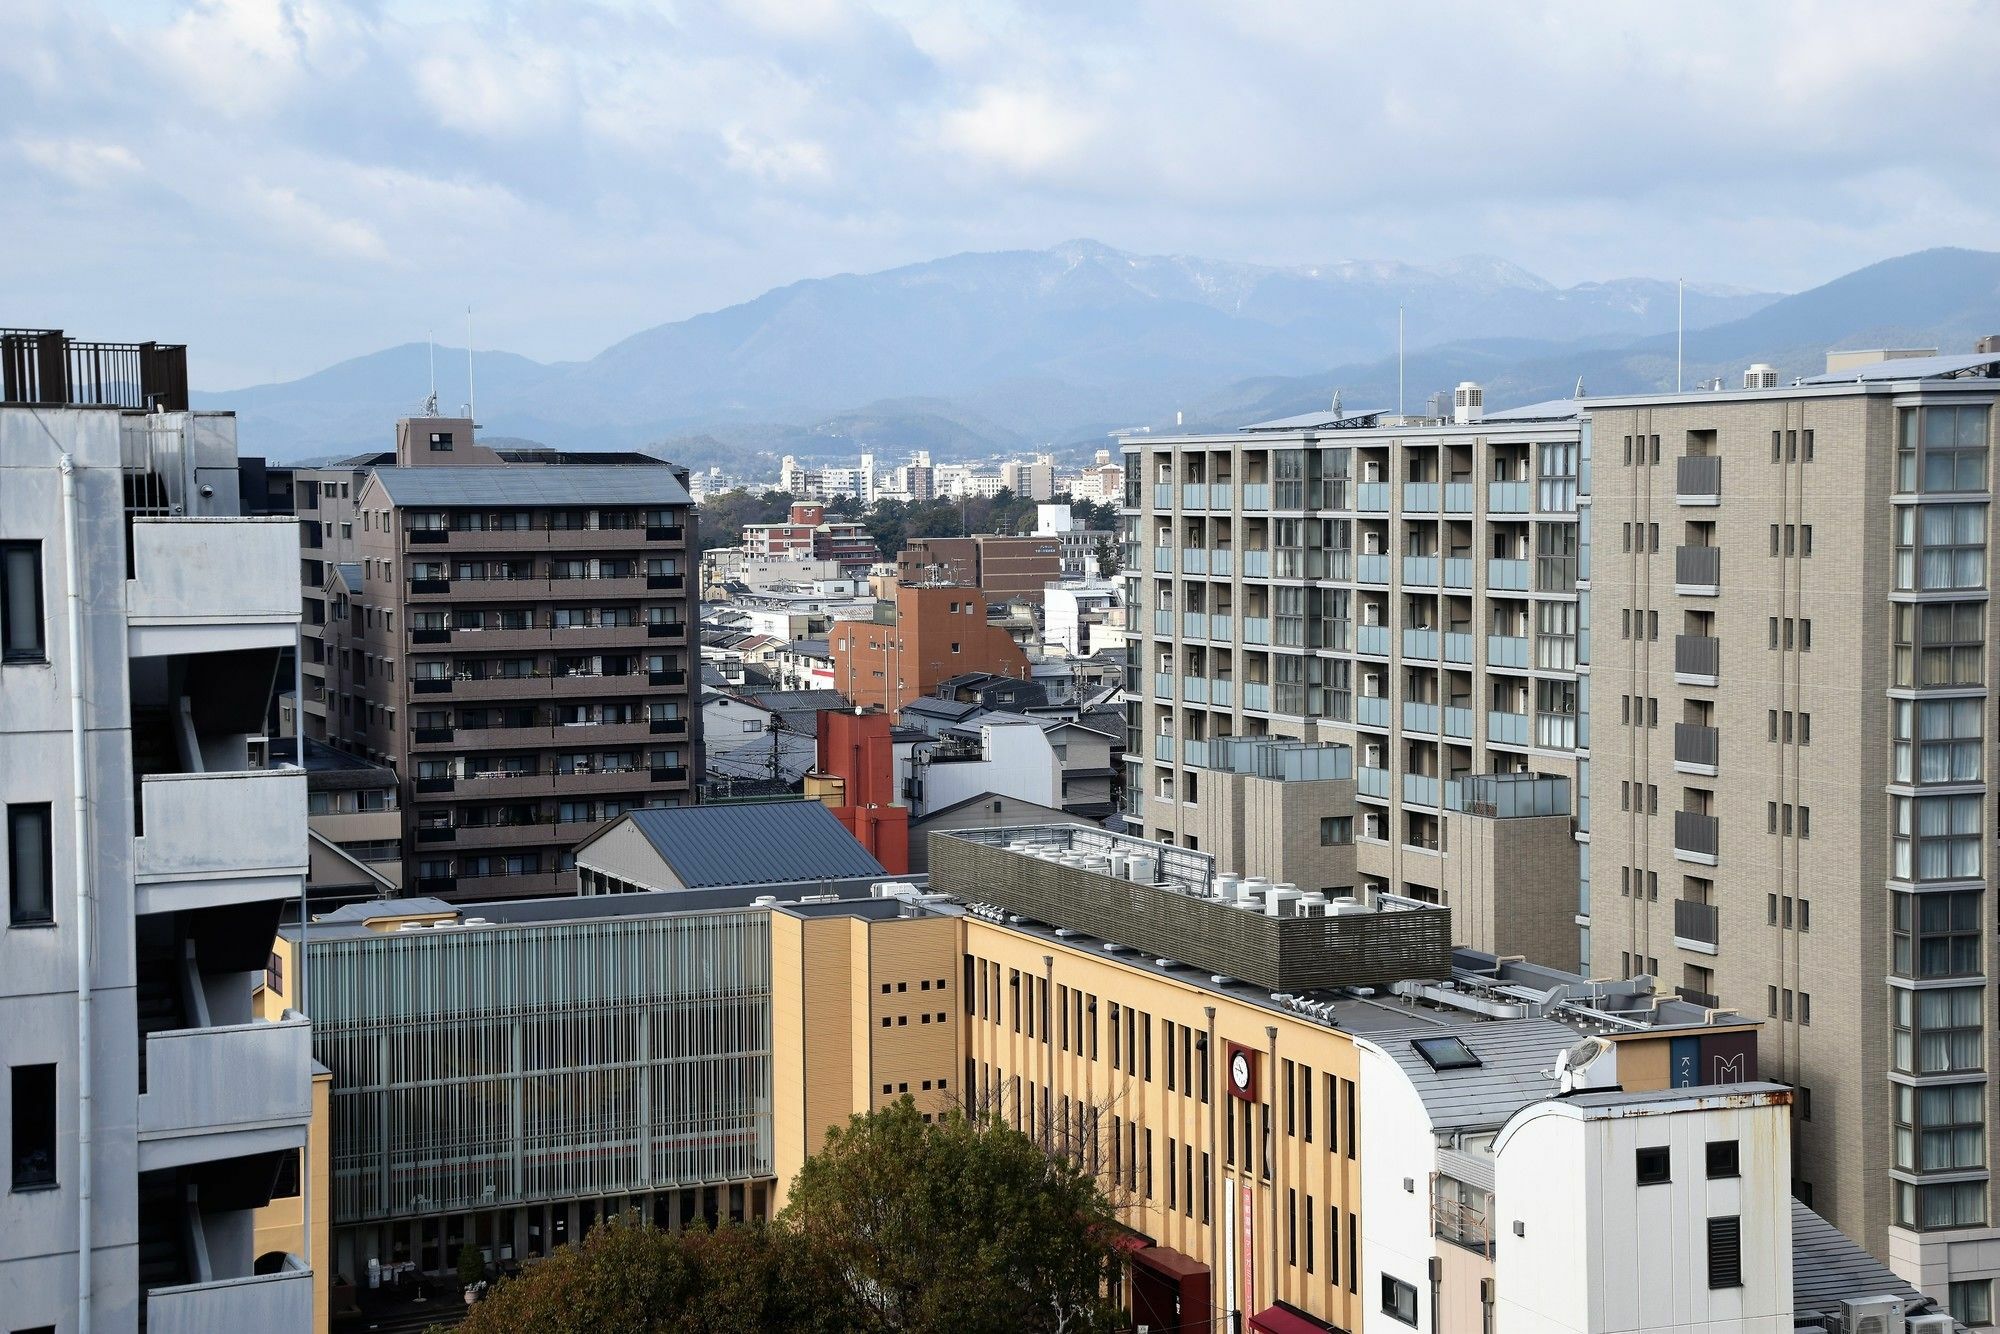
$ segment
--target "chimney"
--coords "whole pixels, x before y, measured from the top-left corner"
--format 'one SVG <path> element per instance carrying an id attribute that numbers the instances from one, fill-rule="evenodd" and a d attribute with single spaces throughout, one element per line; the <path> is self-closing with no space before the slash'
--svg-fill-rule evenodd
<path id="1" fill-rule="evenodd" d="M 1774 367 L 1765 363 L 1757 363 L 1752 365 L 1745 371 L 1743 379 L 1743 388 L 1747 390 L 1774 389 L 1778 386 L 1778 373 Z"/>
<path id="2" fill-rule="evenodd" d="M 1483 419 L 1483 388 L 1475 382 L 1465 381 L 1456 386 L 1453 396 L 1453 419 L 1455 424 L 1469 424 Z"/>

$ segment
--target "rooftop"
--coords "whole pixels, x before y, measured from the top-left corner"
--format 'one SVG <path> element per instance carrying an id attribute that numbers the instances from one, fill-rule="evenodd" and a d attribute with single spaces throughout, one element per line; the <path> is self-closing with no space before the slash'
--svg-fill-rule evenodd
<path id="1" fill-rule="evenodd" d="M 373 474 L 397 505 L 411 507 L 497 506 L 686 505 L 693 501 L 671 468 L 630 468 L 622 466 L 500 467 L 378 468 Z"/>
<path id="2" fill-rule="evenodd" d="M 309 791 L 354 790 L 387 790 L 396 788 L 398 780 L 394 770 L 329 746 L 322 742 L 306 738 L 305 766 Z M 295 763 L 296 740 L 292 738 L 275 738 L 269 743 L 272 761 L 289 764 Z"/>
<path id="3" fill-rule="evenodd" d="M 773 801 L 747 804 L 650 808 L 630 812 L 577 846 L 578 861 L 593 865 L 591 849 L 610 832 L 629 822 L 688 889 L 802 884 L 831 879 L 883 877 L 887 871 L 855 839 L 824 804 L 811 801 Z"/>

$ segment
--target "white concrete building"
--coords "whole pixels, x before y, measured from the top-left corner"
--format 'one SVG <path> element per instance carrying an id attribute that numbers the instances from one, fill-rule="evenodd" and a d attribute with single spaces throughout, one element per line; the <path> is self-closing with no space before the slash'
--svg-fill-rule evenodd
<path id="1" fill-rule="evenodd" d="M 252 1215 L 297 1168 L 310 1121 L 311 1056 L 307 1021 L 256 1022 L 252 1009 L 283 905 L 301 898 L 307 858 L 307 781 L 301 769 L 262 763 L 264 719 L 283 651 L 297 646 L 299 534 L 292 518 L 238 518 L 234 417 L 186 411 L 181 348 L 76 343 L 57 334 L 6 334 L 7 400 L 0 400 L 0 834 L 10 911 L 0 941 L 0 1122 L 8 1126 L 11 1174 L 0 1197 L 0 1306 L 8 1329 L 177 1332 L 306 1329 L 313 1315 L 313 1275 L 299 1256 L 255 1254 Z M 105 358 L 129 360 L 115 377 L 85 386 L 70 377 Z"/>
<path id="2" fill-rule="evenodd" d="M 1011 797 L 1058 809 L 1063 803 L 1062 763 L 1050 738 L 1039 722 L 1024 720 L 981 724 L 976 745 L 957 738 L 899 742 L 895 746 L 898 787 L 915 820 L 981 794 Z"/>
<path id="3" fill-rule="evenodd" d="M 1046 585 L 1043 603 L 1044 618 L 1041 639 L 1044 650 L 1074 657 L 1087 657 L 1103 649 L 1122 646 L 1124 641 L 1122 588 L 1113 580 L 1083 580 Z"/>

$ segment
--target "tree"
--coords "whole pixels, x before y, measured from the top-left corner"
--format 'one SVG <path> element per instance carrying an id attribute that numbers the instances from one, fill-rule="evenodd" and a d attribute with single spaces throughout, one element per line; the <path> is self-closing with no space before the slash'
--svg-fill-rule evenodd
<path id="1" fill-rule="evenodd" d="M 457 1273 L 461 1286 L 470 1287 L 485 1278 L 485 1263 L 479 1247 L 468 1242 L 460 1247 L 456 1267 Z"/>
<path id="2" fill-rule="evenodd" d="M 594 1229 L 580 1245 L 562 1247 L 475 1305 L 460 1329 L 468 1334 L 508 1334 L 530 1330 L 552 1334 L 758 1334 L 778 1330 L 809 1334 L 834 1334 L 840 1329 L 804 1303 L 813 1285 L 794 1281 L 785 1238 L 767 1229 L 740 1225 L 668 1233 L 633 1218 L 612 1220 Z"/>
<path id="3" fill-rule="evenodd" d="M 1101 1293 L 1116 1264 L 1114 1210 L 1091 1175 L 1068 1154 L 1054 1153 L 996 1119 L 969 1118 L 955 1110 L 927 1123 L 907 1096 L 888 1108 L 851 1118 L 801 1170 L 779 1222 L 803 1244 L 807 1271 L 832 1283 L 826 1306 L 840 1310 L 850 1329 L 885 1334 L 941 1334 L 945 1331 L 1095 1331 L 1116 1328 L 1122 1315 Z"/>
<path id="4" fill-rule="evenodd" d="M 994 1117 L 952 1111 L 926 1122 L 907 1096 L 888 1108 L 850 1118 L 801 1169 L 784 1212 L 771 1225 L 665 1233 L 634 1219 L 609 1222 L 498 1287 L 471 1310 L 465 1334 L 504 1334 L 527 1329 L 559 1334 L 947 1334 L 1098 1334 L 1122 1327 L 1122 1313 L 1103 1293 L 1117 1265 L 1115 1210 L 1088 1169 L 1083 1144 L 1040 1143 Z"/>

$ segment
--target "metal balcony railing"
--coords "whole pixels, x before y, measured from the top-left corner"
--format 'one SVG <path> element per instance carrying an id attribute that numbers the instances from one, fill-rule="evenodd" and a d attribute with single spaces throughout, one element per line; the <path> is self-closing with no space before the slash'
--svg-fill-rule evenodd
<path id="1" fill-rule="evenodd" d="M 158 408 L 168 411 L 185 411 L 189 408 L 185 346 L 155 343 L 111 343 L 70 339 L 59 330 L 0 329 L 0 403 L 57 406 L 115 406 L 139 409 Z"/>
<path id="2" fill-rule="evenodd" d="M 1686 854 L 1713 861 L 1719 853 L 1719 821 L 1717 817 L 1690 811 L 1676 811 L 1674 815 L 1674 846 L 1677 854 Z"/>
<path id="3" fill-rule="evenodd" d="M 1678 899 L 1674 903 L 1674 932 L 1676 939 L 1713 947 L 1719 942 L 1718 909 L 1713 905 L 1692 900 Z"/>
<path id="4" fill-rule="evenodd" d="M 1682 589 L 1697 588 L 1714 591 L 1719 589 L 1720 577 L 1721 551 L 1719 547 L 1703 546 L 1679 546 L 1676 550 L 1675 579 L 1677 587 Z"/>
<path id="5" fill-rule="evenodd" d="M 1677 498 L 1680 504 L 1718 504 L 1720 497 L 1721 463 L 1719 455 L 1686 456 L 1677 460 Z"/>
<path id="6" fill-rule="evenodd" d="M 1680 634 L 1675 638 L 1675 672 L 1677 677 L 1698 678 L 1713 684 L 1719 676 L 1719 639 L 1711 636 Z"/>
<path id="7" fill-rule="evenodd" d="M 1719 750 L 1719 732 L 1715 727 L 1686 723 L 1676 723 L 1674 733 L 1674 757 L 1676 764 L 1700 767 L 1712 772 L 1718 764 Z"/>

